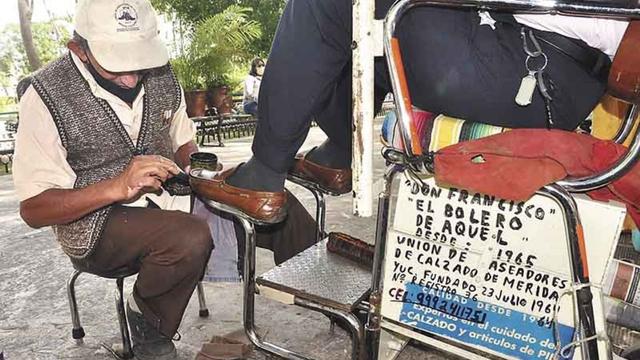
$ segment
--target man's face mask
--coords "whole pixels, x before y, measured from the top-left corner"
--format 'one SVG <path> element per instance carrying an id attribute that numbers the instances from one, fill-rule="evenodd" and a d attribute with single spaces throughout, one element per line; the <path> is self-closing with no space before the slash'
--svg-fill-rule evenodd
<path id="1" fill-rule="evenodd" d="M 135 100 L 141 90 L 144 76 L 147 73 L 142 71 L 129 73 L 112 73 L 105 70 L 101 69 L 104 75 L 97 70 L 89 58 L 86 63 L 89 71 L 98 84 L 103 88 L 130 105 Z"/>

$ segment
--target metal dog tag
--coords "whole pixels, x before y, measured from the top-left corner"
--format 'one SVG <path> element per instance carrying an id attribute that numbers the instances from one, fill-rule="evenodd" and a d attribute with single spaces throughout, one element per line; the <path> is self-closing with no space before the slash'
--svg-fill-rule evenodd
<path id="1" fill-rule="evenodd" d="M 537 82 L 536 78 L 533 73 L 529 73 L 529 74 L 525 76 L 522 80 L 517 94 L 515 98 L 516 103 L 521 106 L 528 106 L 532 101 L 533 94 L 537 86 Z"/>

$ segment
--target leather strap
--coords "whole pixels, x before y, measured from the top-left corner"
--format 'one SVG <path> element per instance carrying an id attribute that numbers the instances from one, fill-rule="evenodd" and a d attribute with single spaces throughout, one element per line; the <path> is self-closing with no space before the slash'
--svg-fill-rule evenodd
<path id="1" fill-rule="evenodd" d="M 535 30 L 533 31 L 538 40 L 548 45 L 557 51 L 572 59 L 579 64 L 592 76 L 599 80 L 604 84 L 607 80 L 611 64 L 609 57 L 601 51 L 591 47 L 582 41 L 566 37 L 562 35 L 550 32 Z"/>
<path id="2" fill-rule="evenodd" d="M 615 56 L 613 61 L 608 80 L 608 92 L 612 95 L 620 99 L 631 103 L 640 104 L 640 20 L 635 20 L 630 22 Z"/>
<path id="3" fill-rule="evenodd" d="M 517 22 L 512 13 L 498 12 L 492 12 L 490 17 L 499 22 L 511 24 L 518 27 L 525 27 L 531 30 L 535 36 L 540 42 L 545 44 L 555 51 L 571 59 L 581 66 L 586 72 L 603 83 L 606 83 L 611 62 L 608 56 L 601 51 L 590 46 L 582 40 L 570 38 L 553 32 L 544 31 L 528 27 Z"/>

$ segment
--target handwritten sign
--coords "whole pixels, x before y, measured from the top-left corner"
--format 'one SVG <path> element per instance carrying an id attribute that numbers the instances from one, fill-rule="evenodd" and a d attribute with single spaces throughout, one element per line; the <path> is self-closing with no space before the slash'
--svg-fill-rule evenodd
<path id="1" fill-rule="evenodd" d="M 398 198 L 392 227 L 388 233 L 382 313 L 385 317 L 424 332 L 439 335 L 508 358 L 551 359 L 558 349 L 572 341 L 575 328 L 572 309 L 571 280 L 563 212 L 553 199 L 537 195 L 526 202 L 515 202 L 453 188 L 444 188 L 436 185 L 433 179 L 425 179 L 423 184 L 404 178 L 399 185 Z M 624 208 L 580 199 L 580 211 L 586 209 L 611 225 L 608 229 L 593 229 L 597 237 L 595 248 L 600 257 L 591 264 L 592 280 L 600 281 L 624 215 Z M 575 358 L 570 351 L 565 358 Z M 556 313 L 558 322 L 553 326 Z"/>

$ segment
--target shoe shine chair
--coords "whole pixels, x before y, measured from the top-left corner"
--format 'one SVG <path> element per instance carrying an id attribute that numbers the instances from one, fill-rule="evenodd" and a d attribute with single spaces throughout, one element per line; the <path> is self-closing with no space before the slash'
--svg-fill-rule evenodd
<path id="1" fill-rule="evenodd" d="M 256 279 L 255 270 L 255 225 L 263 225 L 259 220 L 251 218 L 237 209 L 203 198 L 208 206 L 231 214 L 241 220 L 246 233 L 244 276 L 244 326 L 250 340 L 261 350 L 288 359 L 308 359 L 302 355 L 264 341 L 255 334 L 255 294 L 259 293 L 278 300 L 336 316 L 345 320 L 351 329 L 353 342 L 352 359 L 393 359 L 399 351 L 384 351 L 392 340 L 401 339 L 399 346 L 407 339 L 412 339 L 468 359 L 505 358 L 518 358 L 489 352 L 458 342 L 450 341 L 385 316 L 385 266 L 389 260 L 387 253 L 391 211 L 390 201 L 394 180 L 401 174 L 412 174 L 408 179 L 425 178 L 433 175 L 433 156 L 412 145 L 419 144 L 412 130 L 411 104 L 400 55 L 394 35 L 395 26 L 406 11 L 417 6 L 470 7 L 480 9 L 561 13 L 624 18 L 640 18 L 640 7 L 621 1 L 613 3 L 543 0 L 538 1 L 522 0 L 400 0 L 390 10 L 385 21 L 384 34 L 384 48 L 391 75 L 399 127 L 403 148 L 384 148 L 383 155 L 389 164 L 384 180 L 384 190 L 379 196 L 375 242 L 375 256 L 372 272 L 326 250 L 326 239 Z M 610 349 L 601 349 L 606 340 L 596 326 L 602 314 L 595 309 L 585 251 L 584 237 L 576 203 L 572 194 L 585 192 L 605 186 L 627 172 L 640 159 L 640 132 L 637 132 L 627 154 L 606 171 L 586 178 L 568 179 L 543 187 L 535 195 L 551 200 L 560 211 L 566 237 L 571 301 L 576 319 L 574 323 L 576 329 L 571 348 L 578 347 L 580 359 L 597 359 Z M 637 106 L 640 101 L 640 96 L 632 90 L 626 91 L 617 84 L 610 84 L 613 95 L 634 104 L 615 139 L 619 144 L 628 137 L 638 116 Z M 316 215 L 319 238 L 324 236 L 324 191 L 314 184 L 304 179 L 289 176 L 290 180 L 310 190 L 316 199 Z M 369 312 L 366 326 L 350 313 L 356 308 L 367 308 Z M 553 329 L 557 327 L 555 315 L 550 324 Z M 564 358 L 574 358 L 573 352 Z M 357 102 L 362 97 L 354 96 Z"/>
<path id="2" fill-rule="evenodd" d="M 286 179 L 306 189 L 313 194 L 316 204 L 316 210 L 315 219 L 318 227 L 317 232 L 317 242 L 321 241 L 326 235 L 325 229 L 326 217 L 326 206 L 325 197 L 326 195 L 335 196 L 340 196 L 341 194 L 334 192 L 329 189 L 324 188 L 315 183 L 301 177 L 291 174 L 290 173 Z"/>
<path id="3" fill-rule="evenodd" d="M 438 335 L 417 329 L 414 324 L 400 323 L 386 317 L 381 308 L 389 305 L 383 301 L 385 287 L 383 271 L 389 252 L 384 251 L 388 245 L 389 233 L 390 197 L 394 178 L 399 174 L 411 172 L 411 178 L 432 176 L 434 172 L 433 163 L 433 154 L 420 149 L 416 134 L 412 129 L 412 109 L 400 53 L 394 33 L 395 27 L 403 15 L 412 8 L 420 6 L 472 7 L 481 10 L 506 10 L 559 13 L 628 18 L 639 18 L 640 8 L 637 4 L 618 2 L 599 3 L 588 1 L 507 1 L 499 0 L 490 2 L 467 0 L 399 0 L 390 10 L 385 21 L 384 36 L 385 55 L 390 70 L 403 149 L 385 148 L 382 153 L 390 165 L 386 174 L 384 190 L 379 199 L 376 245 L 370 301 L 370 312 L 366 330 L 367 344 L 378 344 L 381 329 L 388 329 L 445 351 L 470 359 L 483 359 L 497 354 L 480 350 L 464 341 L 449 341 Z M 603 172 L 584 178 L 567 179 L 544 187 L 538 191 L 536 196 L 551 199 L 561 210 L 565 228 L 571 278 L 570 293 L 573 299 L 576 333 L 569 347 L 558 349 L 555 355 L 574 359 L 573 349 L 578 346 L 581 359 L 598 359 L 604 353 L 611 357 L 609 348 L 602 350 L 599 345 L 608 344 L 606 334 L 596 331 L 596 323 L 603 321 L 601 312 L 594 311 L 592 288 L 586 257 L 585 239 L 576 201 L 572 194 L 582 193 L 603 187 L 622 176 L 635 165 L 640 157 L 640 131 L 636 133 L 627 154 Z M 620 75 L 609 79 L 609 93 L 632 104 L 624 123 L 614 140 L 618 143 L 624 142 L 639 119 L 637 107 L 640 101 L 637 91 L 638 81 L 637 70 L 631 70 L 633 75 L 629 81 L 637 83 L 625 89 L 625 70 L 622 61 L 613 64 L 612 71 Z M 559 327 L 555 309 L 551 327 Z M 517 358 L 538 358 L 539 354 L 521 355 Z M 500 354 L 497 358 L 515 358 Z"/>

